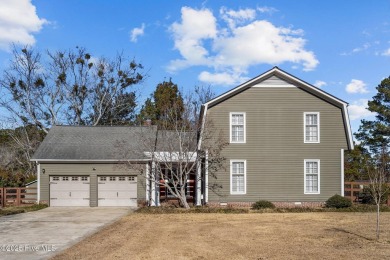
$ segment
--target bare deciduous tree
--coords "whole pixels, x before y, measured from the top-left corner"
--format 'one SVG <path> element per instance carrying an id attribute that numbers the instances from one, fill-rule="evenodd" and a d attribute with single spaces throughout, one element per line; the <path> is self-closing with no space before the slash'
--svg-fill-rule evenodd
<path id="1" fill-rule="evenodd" d="M 370 182 L 369 189 L 372 199 L 375 204 L 377 209 L 376 214 L 376 239 L 379 240 L 380 236 L 380 207 L 382 203 L 386 200 L 388 196 L 390 191 L 390 187 L 387 182 L 388 180 L 388 156 L 387 149 L 383 145 L 381 153 L 378 160 L 368 164 L 367 169 L 367 174 L 369 178 Z"/>
<path id="2" fill-rule="evenodd" d="M 195 193 L 200 194 L 200 182 L 205 179 L 204 171 L 207 169 L 209 177 L 215 176 L 214 173 L 221 168 L 225 159 L 221 153 L 227 142 L 224 138 L 221 132 L 215 129 L 210 121 L 205 121 L 203 126 L 197 110 L 197 104 L 196 95 L 188 95 L 178 107 L 174 105 L 166 109 L 158 127 L 154 126 L 156 130 L 155 136 L 146 135 L 142 135 L 137 138 L 139 143 L 140 150 L 151 160 L 150 171 L 146 172 L 142 170 L 140 172 L 149 184 L 150 198 L 154 199 L 155 188 L 160 196 L 163 192 L 158 192 L 160 186 L 166 191 L 165 197 L 169 196 L 179 201 L 181 206 L 185 208 L 189 208 L 188 200 L 189 196 L 190 187 L 195 185 L 197 189 Z M 202 150 L 198 149 L 198 140 L 202 138 Z M 138 167 L 133 162 L 129 162 L 128 167 Z M 156 198 L 157 204 L 160 198 Z"/>

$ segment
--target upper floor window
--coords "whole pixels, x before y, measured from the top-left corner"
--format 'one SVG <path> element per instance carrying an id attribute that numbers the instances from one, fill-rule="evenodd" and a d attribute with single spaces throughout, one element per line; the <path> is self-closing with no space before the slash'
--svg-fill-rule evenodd
<path id="1" fill-rule="evenodd" d="M 305 194 L 319 194 L 320 192 L 320 160 L 315 159 L 315 160 L 309 159 L 311 160 L 304 160 L 304 170 Z"/>
<path id="2" fill-rule="evenodd" d="M 320 141 L 320 116 L 319 112 L 305 112 L 304 115 L 304 142 L 307 143 L 319 143 Z"/>
<path id="3" fill-rule="evenodd" d="M 241 112 L 239 113 L 233 112 L 235 113 L 230 113 L 230 142 L 233 143 L 245 143 L 246 141 L 245 130 L 246 132 L 245 125 L 246 122 L 245 117 L 245 113 Z"/>
<path id="4" fill-rule="evenodd" d="M 231 160 L 231 170 L 230 168 L 231 176 L 231 194 L 245 194 L 246 192 L 246 161 L 244 160 Z"/>

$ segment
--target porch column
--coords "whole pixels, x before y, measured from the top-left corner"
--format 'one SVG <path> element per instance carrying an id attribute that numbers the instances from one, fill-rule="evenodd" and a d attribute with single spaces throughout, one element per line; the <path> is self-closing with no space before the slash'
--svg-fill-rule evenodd
<path id="1" fill-rule="evenodd" d="M 157 202 L 156 193 L 156 184 L 155 167 L 155 163 L 156 162 L 152 161 L 151 174 L 150 178 L 151 184 L 151 191 L 150 206 L 157 206 L 156 200 Z"/>
<path id="2" fill-rule="evenodd" d="M 202 196 L 201 188 L 202 182 L 201 167 L 202 169 L 201 164 L 202 160 L 201 159 L 199 160 L 198 158 L 197 162 L 197 166 L 196 183 L 196 206 L 200 206 L 201 204 L 201 194 Z M 197 158 L 199 155 L 199 151 L 197 154 Z"/>

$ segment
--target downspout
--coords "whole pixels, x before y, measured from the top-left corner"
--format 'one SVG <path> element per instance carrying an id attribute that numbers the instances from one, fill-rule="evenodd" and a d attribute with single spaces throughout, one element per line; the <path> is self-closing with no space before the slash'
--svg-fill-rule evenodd
<path id="1" fill-rule="evenodd" d="M 341 193 L 340 195 L 344 197 L 344 178 L 345 176 L 344 171 L 344 149 L 341 149 L 341 158 L 340 156 L 341 160 Z"/>
<path id="2" fill-rule="evenodd" d="M 40 188 L 41 184 L 40 181 L 40 162 L 39 164 L 37 160 L 36 162 L 37 166 L 37 204 L 40 204 Z"/>

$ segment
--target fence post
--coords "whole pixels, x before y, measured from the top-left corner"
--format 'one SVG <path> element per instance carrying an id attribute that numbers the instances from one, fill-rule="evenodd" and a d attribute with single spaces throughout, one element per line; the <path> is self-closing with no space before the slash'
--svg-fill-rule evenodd
<path id="1" fill-rule="evenodd" d="M 0 190 L 0 196 L 1 194 L 0 201 L 0 206 L 3 207 L 4 207 L 4 187 L 1 187 Z"/>

